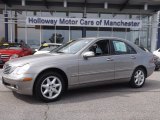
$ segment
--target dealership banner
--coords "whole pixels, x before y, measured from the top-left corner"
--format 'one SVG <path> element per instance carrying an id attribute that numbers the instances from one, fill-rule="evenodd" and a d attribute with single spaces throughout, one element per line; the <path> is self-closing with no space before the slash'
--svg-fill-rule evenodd
<path id="1" fill-rule="evenodd" d="M 98 19 L 82 18 L 64 18 L 48 17 L 27 17 L 26 20 L 26 24 L 29 25 L 39 25 L 56 26 L 76 26 L 93 27 L 108 27 L 125 28 L 141 28 L 142 26 L 142 21 L 140 20 L 134 20 L 118 19 Z"/>

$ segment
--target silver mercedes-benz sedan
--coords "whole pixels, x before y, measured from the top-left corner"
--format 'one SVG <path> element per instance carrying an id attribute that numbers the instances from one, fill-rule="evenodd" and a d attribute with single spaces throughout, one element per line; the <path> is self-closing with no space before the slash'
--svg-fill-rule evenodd
<path id="1" fill-rule="evenodd" d="M 66 90 L 71 88 L 80 86 L 87 85 L 102 83 L 109 81 L 117 81 L 128 80 L 130 85 L 135 88 L 139 88 L 143 86 L 146 78 L 152 74 L 155 68 L 153 54 L 142 50 L 137 46 L 130 42 L 119 38 L 107 37 L 100 37 L 98 38 L 83 38 L 71 41 L 60 47 L 56 51 L 44 54 L 38 55 L 29 56 L 12 60 L 8 62 L 4 65 L 2 77 L 2 81 L 5 86 L 10 89 L 18 93 L 23 94 L 30 95 L 34 95 L 41 100 L 49 102 L 59 99 Z"/>

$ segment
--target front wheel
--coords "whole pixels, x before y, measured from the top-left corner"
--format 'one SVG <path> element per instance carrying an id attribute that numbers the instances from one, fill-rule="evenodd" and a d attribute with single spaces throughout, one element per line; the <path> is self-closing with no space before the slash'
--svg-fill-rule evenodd
<path id="1" fill-rule="evenodd" d="M 35 86 L 35 93 L 37 98 L 43 101 L 47 102 L 51 102 L 56 100 L 60 98 L 63 93 L 65 89 L 63 88 L 65 87 L 63 78 L 60 74 L 51 72 L 47 72 L 49 73 L 44 73 L 44 74 L 40 76 Z"/>
<path id="2" fill-rule="evenodd" d="M 146 78 L 146 71 L 145 73 L 144 69 L 140 68 L 138 68 L 133 72 L 130 82 L 131 87 L 135 88 L 139 88 L 143 86 L 145 82 Z"/>

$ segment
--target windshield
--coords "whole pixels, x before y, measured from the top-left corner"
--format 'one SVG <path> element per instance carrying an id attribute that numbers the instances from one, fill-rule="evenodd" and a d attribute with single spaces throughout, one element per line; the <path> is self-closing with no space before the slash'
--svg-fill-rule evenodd
<path id="1" fill-rule="evenodd" d="M 19 44 L 1 44 L 0 47 L 0 49 L 14 49 L 18 50 L 21 49 L 21 45 Z"/>
<path id="2" fill-rule="evenodd" d="M 39 49 L 39 51 L 50 51 L 55 49 L 60 46 L 58 45 L 49 45 L 47 46 L 41 46 Z"/>
<path id="3" fill-rule="evenodd" d="M 74 54 L 78 52 L 79 51 L 88 44 L 91 40 L 87 39 L 88 40 L 74 40 L 71 42 L 69 42 L 64 45 L 55 51 L 57 53 L 61 53 Z"/>

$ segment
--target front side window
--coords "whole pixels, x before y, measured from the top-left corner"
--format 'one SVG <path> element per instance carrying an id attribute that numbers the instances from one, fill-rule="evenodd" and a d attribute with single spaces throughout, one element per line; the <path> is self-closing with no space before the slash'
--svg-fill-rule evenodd
<path id="1" fill-rule="evenodd" d="M 136 54 L 136 51 L 130 46 L 124 42 L 116 40 L 115 40 L 113 41 L 112 42 L 112 43 L 114 54 L 118 55 L 121 54 Z"/>
<path id="2" fill-rule="evenodd" d="M 93 51 L 95 54 L 95 56 L 99 56 L 108 55 L 110 51 L 109 44 L 109 40 L 101 40 L 97 42 L 92 45 L 89 49 L 89 51 Z"/>

